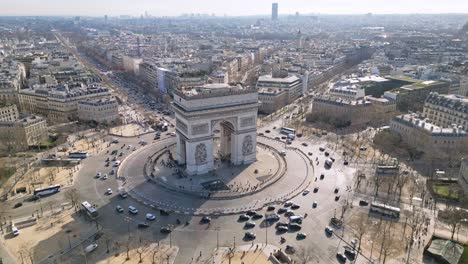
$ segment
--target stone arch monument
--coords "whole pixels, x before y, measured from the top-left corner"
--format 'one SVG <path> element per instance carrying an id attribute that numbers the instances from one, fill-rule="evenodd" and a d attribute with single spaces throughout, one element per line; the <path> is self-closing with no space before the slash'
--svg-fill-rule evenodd
<path id="1" fill-rule="evenodd" d="M 178 165 L 186 165 L 186 173 L 190 175 L 206 173 L 214 169 L 213 146 L 214 128 L 216 124 L 220 124 L 220 153 L 223 157 L 227 157 L 233 165 L 249 164 L 256 160 L 256 124 L 258 105 L 258 94 L 256 90 L 244 88 L 240 86 L 231 86 L 224 84 L 209 84 L 204 86 L 186 90 L 179 90 L 174 92 L 174 99 L 172 106 L 175 112 L 176 120 L 177 154 Z"/>

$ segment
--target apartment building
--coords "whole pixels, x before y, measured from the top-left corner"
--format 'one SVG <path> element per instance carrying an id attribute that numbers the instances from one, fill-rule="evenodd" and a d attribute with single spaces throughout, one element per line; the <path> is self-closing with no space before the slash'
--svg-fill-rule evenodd
<path id="1" fill-rule="evenodd" d="M 22 81 L 25 76 L 25 72 L 24 67 L 22 64 L 12 61 L 0 61 L 0 102 L 7 103 L 16 103 L 17 99 L 17 93 L 21 86 Z"/>
<path id="2" fill-rule="evenodd" d="M 47 128 L 47 124 L 45 119 L 41 117 L 33 115 L 21 117 L 13 121 L 0 121 L 0 148 L 6 150 L 19 151 L 28 149 L 31 146 L 37 145 L 40 143 L 45 141 L 48 137 Z"/>
<path id="3" fill-rule="evenodd" d="M 111 95 L 107 88 L 96 86 L 85 87 L 80 84 L 66 84 L 62 85 L 47 86 L 43 85 L 37 85 L 30 89 L 24 89 L 19 92 L 19 100 L 21 112 L 39 114 L 46 117 L 50 123 L 58 123 L 67 122 L 77 119 L 78 102 L 82 101 L 86 101 L 106 98 Z"/>
<path id="4" fill-rule="evenodd" d="M 119 115 L 118 109 L 118 105 L 117 101 L 113 98 L 107 98 L 103 99 L 99 99 L 95 100 L 83 101 L 78 102 L 78 118 L 81 120 L 90 121 L 94 121 L 100 123 L 106 123 L 114 121 L 118 119 Z"/>
<path id="5" fill-rule="evenodd" d="M 444 95 L 433 92 L 430 93 L 425 102 L 423 112 L 424 116 L 431 120 L 431 122 L 439 126 L 444 127 L 450 127 L 453 125 L 455 125 L 462 128 L 463 130 L 468 131 L 468 98 L 463 96 L 451 94 L 449 95 Z"/>
<path id="6" fill-rule="evenodd" d="M 19 113 L 16 105 L 9 105 L 5 106 L 0 106 L 0 122 L 11 122 L 17 120 L 19 117 Z"/>
<path id="7" fill-rule="evenodd" d="M 431 120 L 422 117 L 414 113 L 394 117 L 390 123 L 390 129 L 400 135 L 402 140 L 412 147 L 422 151 L 429 156 L 434 157 L 443 157 L 446 155 L 450 155 L 455 160 L 462 157 L 461 156 L 468 151 L 468 133 L 465 131 L 457 127 L 444 128 L 430 122 Z"/>

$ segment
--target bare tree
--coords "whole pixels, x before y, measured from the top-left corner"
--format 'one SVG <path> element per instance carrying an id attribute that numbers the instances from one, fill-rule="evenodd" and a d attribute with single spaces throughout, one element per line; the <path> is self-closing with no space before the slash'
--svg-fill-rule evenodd
<path id="1" fill-rule="evenodd" d="M 302 246 L 298 248 L 294 255 L 295 262 L 294 263 L 302 264 L 306 264 L 313 260 L 315 255 L 311 246 L 304 247 Z"/>
<path id="2" fill-rule="evenodd" d="M 126 256 L 126 260 L 130 260 L 130 256 L 129 253 L 131 248 L 132 240 L 132 236 L 130 235 L 128 235 L 127 240 L 125 244 L 127 257 Z"/>
<path id="3" fill-rule="evenodd" d="M 73 208 L 74 206 L 76 212 L 77 209 L 77 206 L 79 198 L 79 196 L 78 191 L 74 188 L 71 189 L 65 193 L 65 197 L 69 200 Z"/>

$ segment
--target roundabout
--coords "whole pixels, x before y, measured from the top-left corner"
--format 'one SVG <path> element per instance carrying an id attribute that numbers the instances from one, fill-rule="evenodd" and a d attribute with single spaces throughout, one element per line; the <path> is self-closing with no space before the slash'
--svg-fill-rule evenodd
<path id="1" fill-rule="evenodd" d="M 141 203 L 150 207 L 180 213 L 192 215 L 221 215 L 242 213 L 247 211 L 260 209 L 270 204 L 281 203 L 301 193 L 310 183 L 313 173 L 313 169 L 307 156 L 302 152 L 294 148 L 285 148 L 284 143 L 264 138 L 257 138 L 257 160 L 251 164 L 232 166 L 227 162 L 215 161 L 215 171 L 199 175 L 185 175 L 172 159 L 175 151 L 175 138 L 168 139 L 148 145 L 134 152 L 123 160 L 117 173 L 119 186 L 123 187 L 129 195 Z"/>

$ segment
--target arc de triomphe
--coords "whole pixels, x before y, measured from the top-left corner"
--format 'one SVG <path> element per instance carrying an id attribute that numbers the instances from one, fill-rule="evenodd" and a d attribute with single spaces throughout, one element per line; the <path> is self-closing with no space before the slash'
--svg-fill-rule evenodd
<path id="1" fill-rule="evenodd" d="M 176 120 L 177 154 L 178 165 L 186 165 L 186 174 L 193 175 L 206 173 L 214 169 L 213 148 L 214 126 L 220 124 L 220 154 L 224 157 L 229 158 L 232 164 L 237 165 L 252 163 L 256 160 L 256 124 L 258 105 L 258 94 L 256 90 L 243 88 L 239 86 L 231 86 L 224 84 L 208 84 L 204 86 L 182 91 L 175 91 L 172 105 L 175 112 Z"/>

